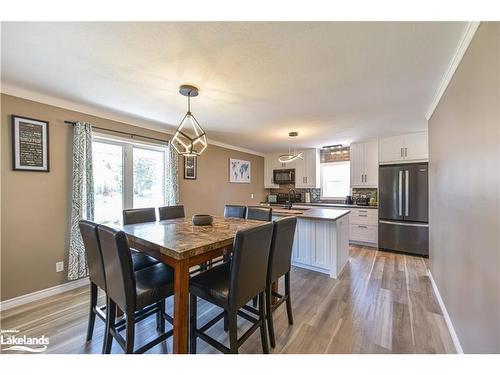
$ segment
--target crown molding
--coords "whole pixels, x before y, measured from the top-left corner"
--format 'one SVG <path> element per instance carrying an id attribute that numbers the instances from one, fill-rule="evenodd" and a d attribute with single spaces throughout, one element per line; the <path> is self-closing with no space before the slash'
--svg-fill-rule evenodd
<path id="1" fill-rule="evenodd" d="M 434 96 L 426 115 L 426 119 L 429 120 L 433 114 L 448 86 L 454 74 L 467 50 L 481 22 L 473 22 L 468 22 L 467 26 L 458 44 L 455 52 L 442 78 L 439 86 Z"/>
<path id="2" fill-rule="evenodd" d="M 172 136 L 176 125 L 163 123 L 138 116 L 119 113 L 116 111 L 99 108 L 90 105 L 82 104 L 50 95 L 19 87 L 18 86 L 6 85 L 2 83 L 0 90 L 2 94 L 18 97 L 24 99 L 73 111 L 85 114 L 131 125 L 167 134 Z M 209 138 L 207 140 L 209 144 L 220 147 L 264 157 L 263 153 L 253 150 L 213 140 Z M 166 129 L 166 125 L 172 127 L 172 130 Z"/>

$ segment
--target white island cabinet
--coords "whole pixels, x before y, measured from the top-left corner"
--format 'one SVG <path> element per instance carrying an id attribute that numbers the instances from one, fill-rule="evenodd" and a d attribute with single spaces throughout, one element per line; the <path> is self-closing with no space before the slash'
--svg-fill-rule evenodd
<path id="1" fill-rule="evenodd" d="M 292 264 L 295 266 L 327 274 L 333 278 L 337 278 L 340 274 L 348 259 L 349 237 L 349 211 L 345 210 L 323 209 L 308 209 L 301 214 L 293 215 L 297 217 L 297 225 L 296 229 L 292 255 Z M 280 216 L 291 216 L 289 214 L 280 210 L 273 210 L 273 219 L 279 219 Z"/>

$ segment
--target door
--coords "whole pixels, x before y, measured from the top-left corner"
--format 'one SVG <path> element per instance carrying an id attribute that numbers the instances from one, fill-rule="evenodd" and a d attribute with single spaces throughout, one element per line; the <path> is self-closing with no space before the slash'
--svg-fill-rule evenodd
<path id="1" fill-rule="evenodd" d="M 380 220 L 379 225 L 379 247 L 383 249 L 428 256 L 428 224 L 418 223 L 393 222 Z"/>
<path id="2" fill-rule="evenodd" d="M 378 144 L 377 140 L 372 142 L 366 142 L 364 145 L 364 172 L 365 176 L 364 178 L 364 182 L 366 186 L 378 187 L 378 171 L 379 167 L 378 152 Z"/>
<path id="3" fill-rule="evenodd" d="M 365 152 L 365 148 L 363 143 L 358 143 L 356 144 L 352 144 L 350 148 L 350 160 L 351 186 L 355 187 L 358 186 L 364 186 L 364 166 Z"/>
<path id="4" fill-rule="evenodd" d="M 379 144 L 379 159 L 380 163 L 391 162 L 397 162 L 403 160 L 404 136 L 396 136 L 394 137 L 384 138 L 380 139 Z"/>
<path id="5" fill-rule="evenodd" d="M 428 163 L 423 163 L 421 164 L 412 164 L 403 167 L 404 173 L 404 205 L 404 221 L 428 222 Z"/>
<path id="6" fill-rule="evenodd" d="M 409 161 L 428 160 L 428 136 L 427 132 L 422 132 L 418 133 L 409 134 L 405 135 L 404 156 L 405 160 Z"/>
<path id="7" fill-rule="evenodd" d="M 400 166 L 380 166 L 379 171 L 379 219 L 396 220 L 403 220 L 403 168 Z"/>

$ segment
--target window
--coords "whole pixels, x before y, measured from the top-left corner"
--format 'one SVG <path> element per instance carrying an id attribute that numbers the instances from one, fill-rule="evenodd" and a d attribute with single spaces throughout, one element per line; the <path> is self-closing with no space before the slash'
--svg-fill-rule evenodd
<path id="1" fill-rule="evenodd" d="M 120 224 L 122 220 L 122 212 L 124 208 L 139 208 L 163 206 L 165 202 L 165 167 L 166 151 L 165 147 L 130 142 L 95 136 L 93 142 L 94 193 L 95 199 L 95 222 L 109 224 Z"/>
<path id="2" fill-rule="evenodd" d="M 350 162 L 345 162 L 321 163 L 321 198 L 328 199 L 336 199 L 345 198 L 345 196 L 349 195 L 350 187 Z"/>

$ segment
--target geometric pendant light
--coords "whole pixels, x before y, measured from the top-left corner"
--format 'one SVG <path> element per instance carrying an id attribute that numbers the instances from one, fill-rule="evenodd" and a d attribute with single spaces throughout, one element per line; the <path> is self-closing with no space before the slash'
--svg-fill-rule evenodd
<path id="1" fill-rule="evenodd" d="M 171 141 L 172 144 L 177 153 L 186 156 L 199 156 L 207 148 L 207 141 L 206 134 L 190 110 L 190 98 L 198 96 L 199 92 L 195 86 L 187 85 L 182 85 L 179 89 L 180 95 L 187 96 L 188 100 L 187 112 L 178 127 Z"/>

